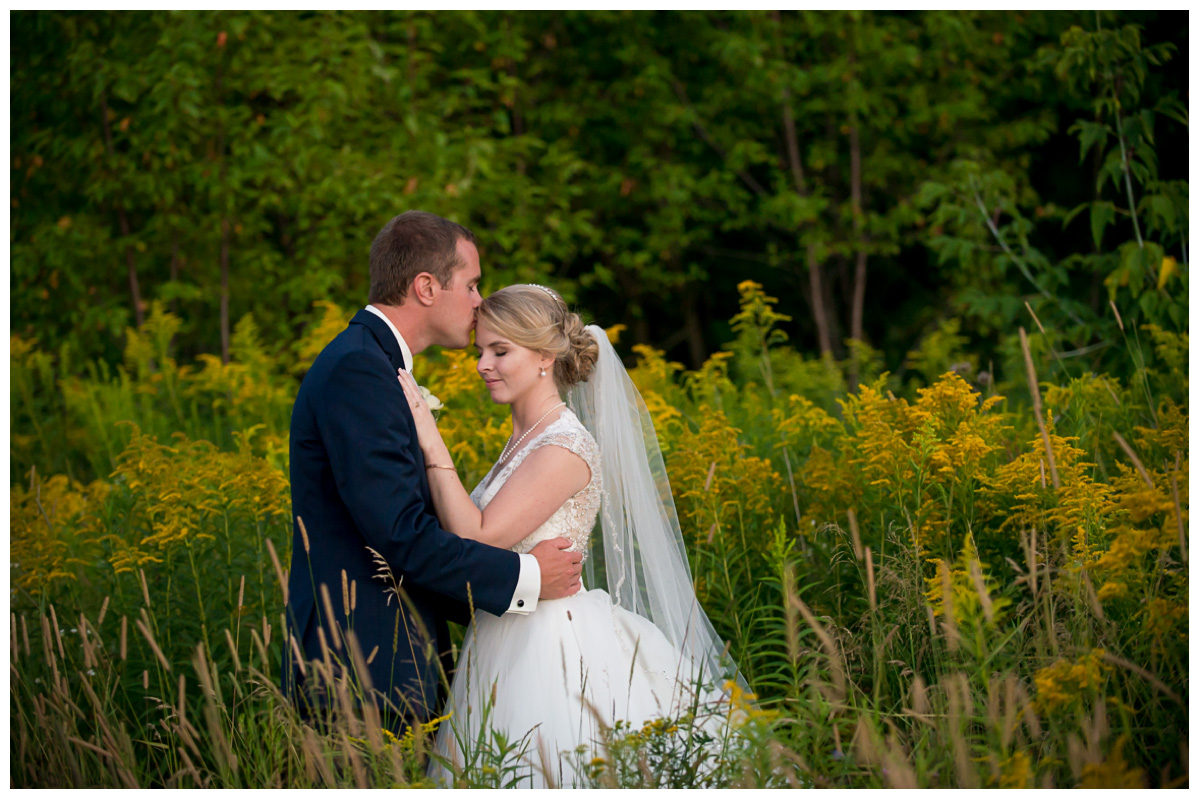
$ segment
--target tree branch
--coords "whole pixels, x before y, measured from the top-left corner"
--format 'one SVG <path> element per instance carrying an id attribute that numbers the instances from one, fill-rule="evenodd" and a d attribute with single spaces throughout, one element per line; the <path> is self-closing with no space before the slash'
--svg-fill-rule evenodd
<path id="1" fill-rule="evenodd" d="M 692 124 L 696 132 L 723 160 L 728 160 L 727 154 L 724 150 L 713 138 L 699 121 L 698 117 L 687 96 L 685 88 L 678 79 L 672 77 L 671 82 L 676 95 L 680 102 L 692 112 Z M 768 194 L 759 182 L 745 170 L 735 169 L 740 179 L 757 195 L 761 197 Z"/>

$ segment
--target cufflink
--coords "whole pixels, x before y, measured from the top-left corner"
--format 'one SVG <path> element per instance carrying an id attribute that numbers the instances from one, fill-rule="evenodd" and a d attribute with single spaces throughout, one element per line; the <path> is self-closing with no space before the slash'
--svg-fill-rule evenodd
<path id="1" fill-rule="evenodd" d="M 516 604 L 518 608 L 522 608 L 524 605 L 524 600 L 522 599 L 518 599 Z"/>

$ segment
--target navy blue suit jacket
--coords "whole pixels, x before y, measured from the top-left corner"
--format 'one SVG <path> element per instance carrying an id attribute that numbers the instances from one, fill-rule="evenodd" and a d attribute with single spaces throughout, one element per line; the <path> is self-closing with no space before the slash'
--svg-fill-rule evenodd
<path id="1" fill-rule="evenodd" d="M 519 557 L 515 553 L 468 540 L 444 531 L 434 516 L 424 463 L 410 410 L 396 373 L 404 365 L 398 342 L 385 321 L 365 309 L 318 356 L 302 381 L 291 417 L 290 468 L 294 531 L 287 614 L 289 631 L 305 660 L 324 659 L 321 628 L 336 669 L 348 669 L 362 686 L 367 682 L 356 672 L 345 632 L 354 631 L 379 706 L 388 708 L 381 694 L 409 720 L 426 720 L 438 711 L 439 693 L 451 648 L 446 618 L 466 622 L 470 605 L 500 616 L 508 609 L 519 577 Z M 320 680 L 310 664 L 303 675 L 289 640 L 284 642 L 283 689 L 301 704 L 325 705 L 331 701 L 320 692 Z M 401 585 L 403 600 L 387 596 L 388 582 L 375 576 L 381 571 L 368 547 L 379 553 Z M 354 583 L 353 609 L 347 614 L 342 582 Z M 304 522 L 308 543 L 304 541 L 296 516 Z M 328 587 L 330 612 L 323 597 L 322 585 Z"/>

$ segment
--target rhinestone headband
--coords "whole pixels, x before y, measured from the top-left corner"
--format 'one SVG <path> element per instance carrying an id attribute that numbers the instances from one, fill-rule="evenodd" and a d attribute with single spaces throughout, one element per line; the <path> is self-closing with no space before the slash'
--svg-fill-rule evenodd
<path id="1" fill-rule="evenodd" d="M 557 299 L 558 295 L 552 290 L 546 287 L 536 284 L 528 284 L 531 286 L 539 289 L 543 291 L 553 298 Z"/>

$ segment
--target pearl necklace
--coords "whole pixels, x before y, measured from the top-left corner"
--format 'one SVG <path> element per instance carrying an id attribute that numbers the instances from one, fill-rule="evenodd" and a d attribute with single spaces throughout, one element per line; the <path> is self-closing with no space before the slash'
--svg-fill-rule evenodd
<path id="1" fill-rule="evenodd" d="M 566 405 L 565 401 L 560 403 L 550 409 L 544 414 L 513 443 L 511 434 L 503 451 L 500 459 L 498 463 L 503 464 L 510 451 L 514 453 L 526 436 L 540 425 L 541 422 L 551 413 L 558 408 Z"/>

